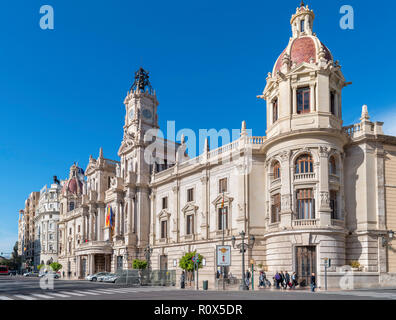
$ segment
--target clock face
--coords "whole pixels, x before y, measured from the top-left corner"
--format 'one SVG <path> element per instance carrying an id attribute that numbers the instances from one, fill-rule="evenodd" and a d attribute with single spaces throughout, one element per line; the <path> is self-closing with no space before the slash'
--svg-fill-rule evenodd
<path id="1" fill-rule="evenodd" d="M 134 109 L 131 109 L 129 113 L 129 119 L 132 120 L 134 115 Z"/>
<path id="2" fill-rule="evenodd" d="M 152 115 L 151 111 L 147 109 L 144 109 L 142 113 L 144 118 L 149 119 L 151 119 Z"/>

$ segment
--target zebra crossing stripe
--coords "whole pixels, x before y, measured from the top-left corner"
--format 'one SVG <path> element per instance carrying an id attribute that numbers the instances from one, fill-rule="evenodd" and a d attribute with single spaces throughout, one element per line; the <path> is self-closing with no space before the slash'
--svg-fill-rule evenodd
<path id="1" fill-rule="evenodd" d="M 53 296 L 65 298 L 66 297 L 71 297 L 68 295 L 57 293 L 53 293 L 51 292 L 47 294 L 49 294 L 53 295 Z"/>
<path id="2" fill-rule="evenodd" d="M 84 294 L 77 293 L 72 291 L 68 292 L 66 291 L 62 291 L 59 293 L 63 294 L 77 296 L 84 296 Z"/>
<path id="3" fill-rule="evenodd" d="M 86 294 L 91 295 L 99 295 L 99 293 L 96 293 L 88 291 L 81 291 L 75 290 L 74 292 L 80 293 L 86 295 Z"/>
<path id="4" fill-rule="evenodd" d="M 103 294 L 114 294 L 111 292 L 109 292 L 105 290 L 90 290 L 91 292 L 95 292 Z"/>
<path id="5" fill-rule="evenodd" d="M 27 300 L 37 300 L 37 298 L 31 296 L 23 295 L 13 295 L 16 297 L 20 299 Z"/>
<path id="6" fill-rule="evenodd" d="M 13 299 L 6 296 L 0 296 L 0 300 L 13 300 Z"/>
<path id="7" fill-rule="evenodd" d="M 31 294 L 34 296 L 45 299 L 52 299 L 55 297 L 51 296 L 42 294 Z"/>

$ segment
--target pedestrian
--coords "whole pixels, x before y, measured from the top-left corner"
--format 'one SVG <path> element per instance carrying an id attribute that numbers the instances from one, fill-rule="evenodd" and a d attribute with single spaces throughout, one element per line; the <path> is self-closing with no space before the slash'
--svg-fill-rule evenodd
<path id="1" fill-rule="evenodd" d="M 250 283 L 250 273 L 248 270 L 245 274 L 245 282 L 247 289 L 249 289 Z"/>
<path id="2" fill-rule="evenodd" d="M 279 286 L 281 282 L 281 276 L 277 271 L 274 277 L 275 282 L 277 290 L 278 289 L 280 289 L 280 286 Z"/>
<path id="3" fill-rule="evenodd" d="M 314 292 L 315 292 L 316 286 L 316 278 L 315 273 L 312 273 L 311 280 L 311 291 Z"/>
<path id="4" fill-rule="evenodd" d="M 281 281 L 280 279 L 280 284 L 283 289 L 285 289 L 285 276 L 282 270 L 280 273 Z"/>
<path id="5" fill-rule="evenodd" d="M 265 287 L 266 286 L 265 283 L 265 279 L 264 272 L 262 271 L 260 271 L 259 280 L 259 288 Z"/>
<path id="6" fill-rule="evenodd" d="M 285 273 L 285 288 L 286 290 L 288 286 L 289 287 L 291 288 L 290 276 L 287 270 Z"/>
<path id="7" fill-rule="evenodd" d="M 180 279 L 180 283 L 181 289 L 185 289 L 185 271 L 182 271 L 182 273 Z"/>
<path id="8" fill-rule="evenodd" d="M 291 279 L 292 279 L 292 289 L 295 289 L 296 285 L 297 287 L 298 282 L 297 278 L 298 279 L 296 272 L 293 272 Z"/>

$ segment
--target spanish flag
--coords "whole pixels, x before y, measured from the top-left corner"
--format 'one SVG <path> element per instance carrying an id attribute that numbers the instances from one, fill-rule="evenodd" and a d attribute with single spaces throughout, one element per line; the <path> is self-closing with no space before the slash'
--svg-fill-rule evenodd
<path id="1" fill-rule="evenodd" d="M 224 192 L 223 195 L 221 206 L 222 210 L 224 207 Z"/>
<path id="2" fill-rule="evenodd" d="M 114 220 L 113 213 L 112 209 L 110 205 L 108 205 L 107 208 L 106 218 L 106 222 L 105 223 L 106 227 L 114 228 Z"/>

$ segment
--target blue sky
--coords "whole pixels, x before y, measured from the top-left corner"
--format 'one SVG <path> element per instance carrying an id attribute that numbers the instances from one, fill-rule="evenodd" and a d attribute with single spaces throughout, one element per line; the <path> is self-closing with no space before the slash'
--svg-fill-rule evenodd
<path id="1" fill-rule="evenodd" d="M 176 128 L 206 129 L 239 128 L 242 120 L 246 120 L 254 135 L 265 135 L 265 103 L 255 97 L 263 91 L 267 73 L 272 70 L 274 62 L 287 44 L 291 33 L 289 21 L 300 1 L 296 0 L 278 1 L 211 1 L 207 0 L 193 1 L 130 1 L 122 0 L 102 1 L 16 0 L 3 3 L 0 24 L 0 110 L 3 123 L 0 127 L 0 165 L 3 171 L 0 188 L 0 252 L 9 252 L 17 239 L 17 224 L 18 212 L 30 192 L 50 183 L 53 175 L 66 178 L 70 165 L 77 161 L 85 168 L 90 154 L 97 158 L 99 147 L 104 147 L 105 157 L 116 159 L 123 132 L 124 111 L 123 100 L 133 81 L 133 73 L 141 65 L 150 71 L 152 84 L 158 94 L 160 127 L 166 127 L 166 120 L 176 120 Z M 396 134 L 394 127 L 396 101 L 393 75 L 395 71 L 394 54 L 396 48 L 394 18 L 396 3 L 389 1 L 379 0 L 375 2 L 358 0 L 334 1 L 311 0 L 307 2 L 316 14 L 314 30 L 340 63 L 347 81 L 353 81 L 353 85 L 345 89 L 343 95 L 343 108 L 345 125 L 353 123 L 359 118 L 362 104 L 367 104 L 374 120 L 387 120 L 386 132 Z M 355 11 L 355 30 L 343 30 L 339 27 L 340 7 L 345 4 L 352 5 Z M 40 7 L 46 4 L 52 5 L 55 12 L 55 30 L 44 30 L 39 27 Z"/>

